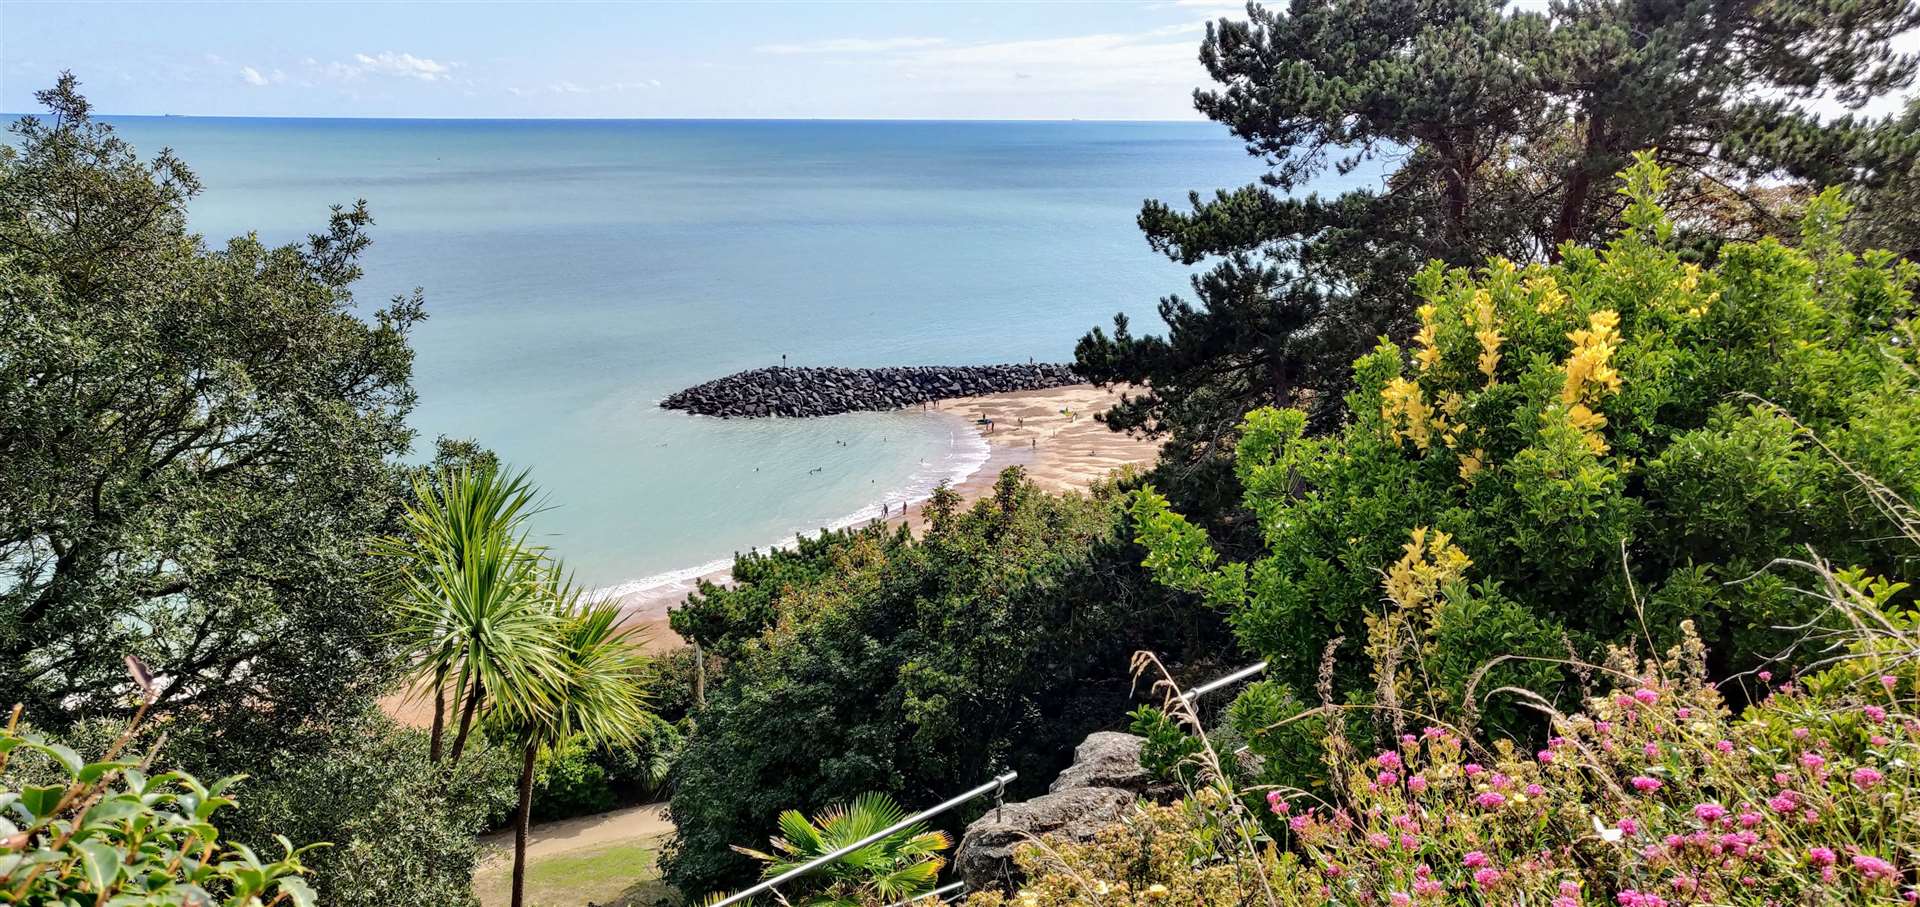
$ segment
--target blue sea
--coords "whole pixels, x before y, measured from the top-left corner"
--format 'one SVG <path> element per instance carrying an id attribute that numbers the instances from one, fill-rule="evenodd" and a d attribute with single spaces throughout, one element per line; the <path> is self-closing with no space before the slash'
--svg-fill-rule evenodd
<path id="1" fill-rule="evenodd" d="M 1185 289 L 1189 271 L 1150 250 L 1134 223 L 1142 202 L 1249 183 L 1260 168 L 1220 126 L 1204 123 L 805 121 L 460 121 L 137 117 L 110 120 L 145 154 L 169 145 L 201 176 L 207 189 L 191 208 L 191 224 L 213 244 L 252 229 L 271 242 L 294 241 L 324 226 L 329 205 L 366 198 L 377 220 L 358 295 L 365 310 L 420 286 L 430 317 L 415 333 L 418 454 L 438 435 L 475 438 L 531 472 L 548 497 L 538 534 L 588 585 L 636 589 L 720 567 L 735 551 L 862 519 L 978 468 L 986 453 L 979 439 L 947 417 L 917 411 L 798 420 L 716 420 L 660 410 L 656 402 L 676 389 L 738 370 L 777 364 L 857 366 L 1067 361 L 1083 332 L 1126 311 L 1141 331 L 1158 331 L 1157 299 Z"/>

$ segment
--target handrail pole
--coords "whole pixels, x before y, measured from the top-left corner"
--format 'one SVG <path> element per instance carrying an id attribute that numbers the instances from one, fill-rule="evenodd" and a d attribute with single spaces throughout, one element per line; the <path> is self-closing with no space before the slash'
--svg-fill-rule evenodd
<path id="1" fill-rule="evenodd" d="M 957 881 L 917 896 L 889 905 L 889 907 L 906 907 L 931 898 L 943 898 L 948 895 L 957 893 L 965 889 L 968 884 L 964 881 Z"/>
<path id="2" fill-rule="evenodd" d="M 909 827 L 914 824 L 942 813 L 988 792 L 1003 788 L 1019 775 L 1010 771 L 982 785 L 905 819 L 887 828 L 807 862 L 772 879 L 766 880 L 717 902 L 713 907 L 726 907 L 773 888 Z"/>
<path id="3" fill-rule="evenodd" d="M 1263 661 L 1196 687 L 1181 694 L 1180 700 L 1189 704 L 1201 696 L 1263 672 L 1268 668 L 1270 663 Z"/>

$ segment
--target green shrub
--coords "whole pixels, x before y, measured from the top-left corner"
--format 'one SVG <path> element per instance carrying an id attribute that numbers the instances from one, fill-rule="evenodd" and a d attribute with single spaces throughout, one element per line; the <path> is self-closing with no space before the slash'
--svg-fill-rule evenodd
<path id="1" fill-rule="evenodd" d="M 537 822 L 606 812 L 620 805 L 604 767 L 599 764 L 592 749 L 576 740 L 569 740 L 540 754 L 536 768 L 532 815 Z"/>
<path id="2" fill-rule="evenodd" d="M 426 733 L 399 725 L 374 710 L 310 733 L 288 734 L 283 752 L 264 763 L 239 787 L 249 806 L 225 830 L 232 839 L 261 847 L 277 832 L 300 839 L 325 839 L 334 845 L 311 854 L 306 861 L 329 907 L 383 907 L 394 904 L 473 905 L 471 877 L 479 852 L 478 834 L 505 821 L 512 807 L 517 760 L 511 749 L 477 741 L 452 770 L 428 763 Z M 206 758 L 182 747 L 180 755 L 198 762 Z"/>
<path id="3" fill-rule="evenodd" d="M 1713 648 L 1717 678 L 1784 650 L 1793 637 L 1776 629 L 1809 620 L 1819 608 L 1762 568 L 1811 544 L 1830 558 L 1910 581 L 1919 569 L 1861 487 L 1820 444 L 1904 494 L 1920 486 L 1920 406 L 1910 292 L 1917 268 L 1883 253 L 1851 256 L 1834 239 L 1845 208 L 1831 192 L 1812 202 L 1797 249 L 1770 239 L 1725 245 L 1711 269 L 1689 263 L 1667 246 L 1672 227 L 1657 203 L 1666 173 L 1645 159 L 1626 173 L 1624 231 L 1602 250 L 1566 245 L 1559 264 L 1518 266 L 1498 259 L 1475 271 L 1432 266 L 1418 278 L 1421 328 L 1409 350 L 1388 343 L 1356 363 L 1351 423 L 1338 435 L 1308 438 L 1300 411 L 1256 410 L 1242 424 L 1237 469 L 1269 552 L 1252 563 L 1221 563 L 1202 533 L 1149 489 L 1132 504 L 1150 566 L 1165 583 L 1202 592 L 1228 615 L 1243 645 L 1273 662 L 1276 678 L 1299 690 L 1314 687 L 1328 640 L 1345 639 L 1328 663 L 1338 694 L 1389 705 L 1400 666 L 1359 656 L 1370 642 L 1395 648 L 1402 667 L 1418 655 L 1442 709 L 1471 708 L 1469 685 L 1549 688 L 1560 672 L 1545 662 L 1632 637 L 1670 646 L 1683 619 L 1693 619 Z M 1406 585 L 1383 605 L 1377 584 L 1382 571 L 1401 571 Z M 1507 704 L 1488 719 L 1510 728 L 1533 720 Z M 1376 621 L 1394 622 L 1398 635 L 1371 632 Z M 1442 548 L 1459 563 L 1435 561 Z"/>
<path id="4" fill-rule="evenodd" d="M 992 495 L 966 509 L 948 492 L 936 499 L 924 539 L 880 527 L 824 535 L 797 551 L 747 557 L 739 586 L 707 589 L 675 614 L 674 621 L 710 650 L 730 653 L 724 680 L 711 687 L 675 773 L 671 811 L 679 832 L 666 860 L 668 879 L 693 896 L 749 880 L 755 867 L 729 848 L 765 840 L 783 809 L 811 812 L 871 790 L 887 793 L 906 807 L 935 803 L 1009 768 L 1021 772 L 1022 790 L 1042 790 L 1088 732 L 1110 726 L 1131 700 L 1126 656 L 1133 649 L 1186 633 L 1184 617 L 1137 567 L 1140 550 L 1128 543 L 1124 509 L 1114 494 L 1055 496 L 1039 492 L 1014 469 L 1002 475 Z M 968 816 L 948 816 L 949 830 Z"/>
<path id="5" fill-rule="evenodd" d="M 132 731 L 108 748 L 103 759 L 89 763 L 70 747 L 9 727 L 0 731 L 0 900 L 17 905 L 220 905 L 247 907 L 283 903 L 311 907 L 317 898 L 304 878 L 303 858 L 324 845 L 295 846 L 284 836 L 277 837 L 277 859 L 263 861 L 250 847 L 224 839 L 215 816 L 238 801 L 226 793 L 240 778 L 230 777 L 206 786 L 182 771 L 149 772 L 143 759 L 122 755 Z M 24 753 L 44 757 L 40 766 L 10 766 L 14 758 Z"/>

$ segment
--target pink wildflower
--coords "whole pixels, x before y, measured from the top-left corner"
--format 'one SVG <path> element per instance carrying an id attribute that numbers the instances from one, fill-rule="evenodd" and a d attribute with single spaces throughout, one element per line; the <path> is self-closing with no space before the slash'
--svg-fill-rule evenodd
<path id="1" fill-rule="evenodd" d="M 1276 815 L 1286 815 L 1290 812 L 1291 806 L 1283 797 L 1280 791 L 1275 790 L 1267 793 L 1266 797 L 1270 810 Z"/>
<path id="2" fill-rule="evenodd" d="M 1882 781 L 1884 777 L 1882 773 L 1871 767 L 1862 766 L 1853 770 L 1850 777 L 1854 784 L 1863 789 L 1869 789 Z"/>
<path id="3" fill-rule="evenodd" d="M 1467 868 L 1477 868 L 1489 865 L 1489 859 L 1485 853 L 1481 851 L 1475 850 L 1465 854 L 1463 858 L 1463 866 Z"/>
<path id="4" fill-rule="evenodd" d="M 1389 770 L 1400 768 L 1402 764 L 1400 756 L 1396 752 L 1389 750 L 1381 752 L 1375 759 L 1381 767 Z"/>
<path id="5" fill-rule="evenodd" d="M 1728 810 L 1719 804 L 1711 802 L 1702 802 L 1693 808 L 1694 815 L 1699 819 L 1710 824 L 1716 823 L 1728 815 Z"/>
<path id="6" fill-rule="evenodd" d="M 1408 779 L 1407 786 L 1411 791 L 1417 794 L 1424 792 L 1428 788 L 1428 783 L 1424 777 L 1420 775 L 1414 775 Z"/>
<path id="7" fill-rule="evenodd" d="M 1634 692 L 1633 696 L 1639 702 L 1643 704 L 1652 704 L 1658 701 L 1659 697 L 1658 692 L 1649 688 L 1642 687 Z"/>
<path id="8" fill-rule="evenodd" d="M 1733 752 L 1735 747 L 1732 741 L 1723 739 L 1719 741 L 1715 744 L 1715 748 L 1720 752 L 1724 754 L 1729 754 Z"/>
<path id="9" fill-rule="evenodd" d="M 1817 846 L 1809 849 L 1807 853 L 1808 862 L 1812 865 L 1822 867 L 1833 865 L 1837 858 L 1835 851 L 1826 847 Z"/>
<path id="10" fill-rule="evenodd" d="M 1630 783 L 1637 790 L 1644 793 L 1655 791 L 1663 786 L 1660 780 L 1645 775 L 1637 775 L 1631 779 Z"/>
<path id="11" fill-rule="evenodd" d="M 1545 794 L 1545 790 L 1540 784 L 1528 784 L 1525 789 L 1526 796 L 1539 798 Z"/>
<path id="12" fill-rule="evenodd" d="M 1473 878 L 1476 885 L 1483 888 L 1488 888 L 1498 884 L 1502 877 L 1498 870 L 1491 868 L 1484 868 L 1474 871 Z"/>
<path id="13" fill-rule="evenodd" d="M 1897 878 L 1898 874 L 1894 866 L 1881 858 L 1860 854 L 1852 856 L 1852 864 L 1854 868 L 1867 878 L 1871 880 L 1892 880 Z"/>
<path id="14" fill-rule="evenodd" d="M 1484 809 L 1496 809 L 1505 804 L 1506 800 L 1505 796 L 1497 792 L 1489 791 L 1480 794 L 1475 798 L 1475 802 Z"/>
<path id="15" fill-rule="evenodd" d="M 1863 712 L 1869 719 L 1875 723 L 1881 723 L 1886 720 L 1887 714 L 1885 709 L 1876 705 L 1868 705 L 1863 708 Z"/>

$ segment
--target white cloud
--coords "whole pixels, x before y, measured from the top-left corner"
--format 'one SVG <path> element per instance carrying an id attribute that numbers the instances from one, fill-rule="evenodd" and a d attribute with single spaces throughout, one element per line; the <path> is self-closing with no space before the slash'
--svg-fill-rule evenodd
<path id="1" fill-rule="evenodd" d="M 355 59 L 363 71 L 383 75 L 421 79 L 425 81 L 450 80 L 453 66 L 427 58 L 417 57 L 409 53 L 398 53 L 384 51 L 376 55 L 356 54 Z"/>
<path id="2" fill-rule="evenodd" d="M 253 67 L 249 66 L 243 66 L 240 70 L 240 76 L 247 84 L 255 86 L 265 86 L 269 84 L 269 80 Z"/>
<path id="3" fill-rule="evenodd" d="M 753 49 L 759 53 L 783 55 L 814 54 L 859 54 L 882 53 L 921 49 L 946 44 L 946 39 L 930 37 L 897 37 L 876 39 L 852 38 L 827 39 L 807 42 L 770 44 L 757 46 Z"/>
<path id="4" fill-rule="evenodd" d="M 331 61 L 322 63 L 311 57 L 305 58 L 302 63 L 310 72 L 335 81 L 355 81 L 371 76 L 411 79 L 430 82 L 452 81 L 454 71 L 460 64 L 419 57 L 412 54 L 384 51 L 376 54 L 355 53 L 351 61 Z"/>
<path id="5" fill-rule="evenodd" d="M 1174 0 L 1174 5 L 1178 7 L 1208 9 L 1229 10 L 1237 12 L 1244 12 L 1246 8 L 1246 0 Z"/>

